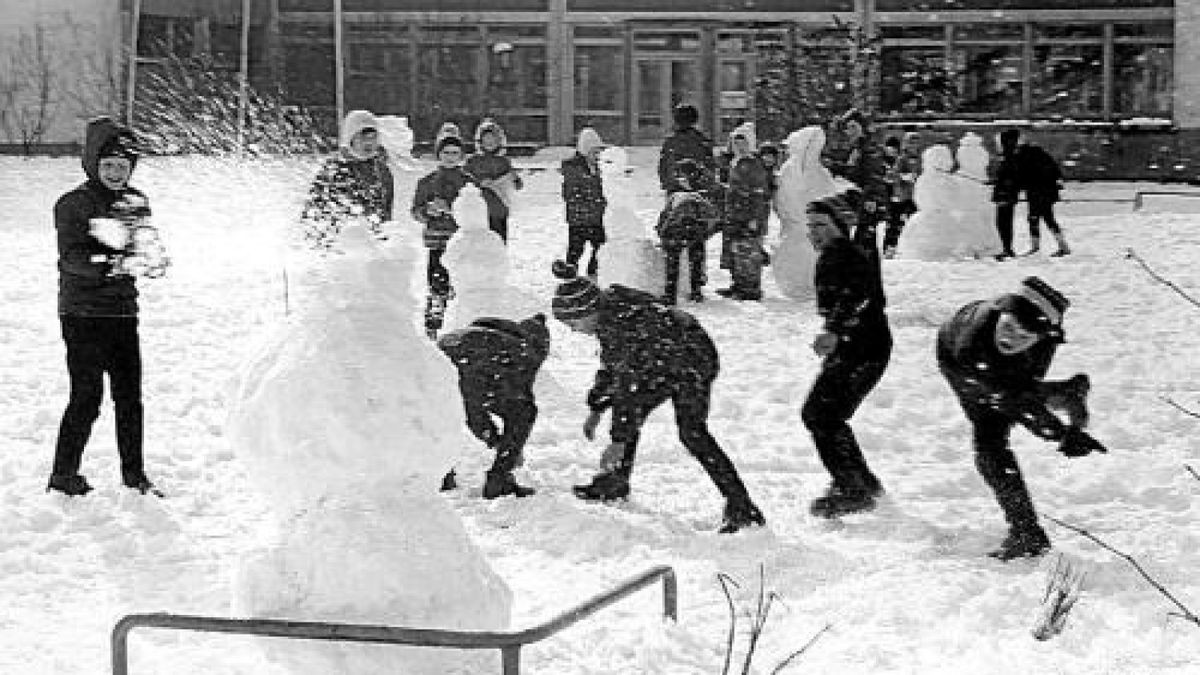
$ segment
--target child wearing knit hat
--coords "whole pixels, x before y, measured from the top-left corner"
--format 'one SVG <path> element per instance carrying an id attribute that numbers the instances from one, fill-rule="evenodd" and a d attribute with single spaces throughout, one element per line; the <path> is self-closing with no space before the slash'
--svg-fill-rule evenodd
<path id="1" fill-rule="evenodd" d="M 441 136 L 436 143 L 438 166 L 430 173 L 420 179 L 415 188 L 411 211 L 413 218 L 424 226 L 423 235 L 425 245 L 428 250 L 427 279 L 429 290 L 426 311 L 426 328 L 432 338 L 442 326 L 442 317 L 452 289 L 449 273 L 441 261 L 449 240 L 458 229 L 458 225 L 453 216 L 452 205 L 462 188 L 470 179 L 461 166 L 463 155 L 463 143 L 459 136 L 450 133 Z"/>
<path id="2" fill-rule="evenodd" d="M 1004 560 L 1042 555 L 1050 546 L 1049 538 L 1039 524 L 1034 507 L 1008 439 L 1013 426 L 1019 423 L 1043 440 L 1059 442 L 1059 451 L 1070 458 L 1107 450 L 1084 430 L 1088 422 L 1086 398 L 1091 385 L 1088 377 L 1081 373 L 1062 381 L 1043 381 L 1059 344 L 1063 343 L 1062 320 L 1069 303 L 1063 294 L 1038 277 L 1027 277 L 1016 292 L 990 299 L 967 303 L 939 328 L 937 345 L 938 366 L 972 425 L 976 467 L 993 491 L 1009 525 L 1009 533 L 999 547 L 988 555 Z M 1068 422 L 1061 421 L 1051 410 L 1064 410 Z"/>
<path id="3" fill-rule="evenodd" d="M 574 486 L 576 497 L 597 502 L 628 498 L 630 481 L 642 423 L 655 408 L 670 399 L 674 407 L 681 440 L 691 455 L 698 460 L 726 501 L 720 533 L 733 533 L 748 526 L 765 524 L 765 519 L 751 499 L 733 463 L 710 433 L 707 422 L 713 384 L 720 369 L 716 346 L 698 321 L 688 313 L 664 305 L 650 294 L 615 284 L 603 290 L 588 278 L 578 277 L 576 267 L 560 260 L 552 266 L 555 276 L 562 280 L 552 302 L 554 316 L 576 331 L 595 337 L 600 344 L 601 366 L 586 399 L 590 412 L 583 426 L 585 436 L 591 441 L 605 411 L 611 410 L 610 444 L 604 454 L 608 461 L 589 484 Z"/>
<path id="4" fill-rule="evenodd" d="M 701 303 L 704 299 L 702 289 L 706 282 L 706 242 L 717 229 L 720 215 L 716 207 L 707 195 L 712 183 L 711 175 L 703 165 L 691 159 L 683 159 L 675 167 L 677 190 L 668 194 L 666 204 L 659 217 L 656 227 L 665 256 L 665 280 L 662 301 L 670 306 L 676 303 L 681 257 L 686 250 L 689 266 L 690 287 L 689 300 Z"/>

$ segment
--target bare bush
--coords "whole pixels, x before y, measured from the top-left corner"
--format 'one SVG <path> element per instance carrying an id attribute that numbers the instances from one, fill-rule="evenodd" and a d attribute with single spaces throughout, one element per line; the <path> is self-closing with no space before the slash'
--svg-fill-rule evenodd
<path id="1" fill-rule="evenodd" d="M 35 146 L 43 140 L 58 111 L 53 93 L 57 63 L 48 39 L 46 27 L 36 23 L 31 29 L 19 31 L 14 41 L 8 41 L 11 46 L 0 54 L 0 132 L 9 143 L 20 143 L 25 154 L 30 154 Z"/>

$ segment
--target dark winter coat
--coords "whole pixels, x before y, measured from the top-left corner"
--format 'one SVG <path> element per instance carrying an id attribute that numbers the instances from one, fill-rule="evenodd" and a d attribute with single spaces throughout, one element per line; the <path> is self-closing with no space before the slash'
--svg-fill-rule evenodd
<path id="1" fill-rule="evenodd" d="M 1015 204 L 1019 199 L 1022 186 L 1021 170 L 1016 153 L 1001 153 L 999 161 L 996 165 L 992 179 L 993 187 L 991 199 L 995 204 Z"/>
<path id="2" fill-rule="evenodd" d="M 661 304 L 656 297 L 642 291 L 614 284 L 601 292 L 596 336 L 600 345 L 601 369 L 596 373 L 595 382 L 587 397 L 587 404 L 593 412 L 613 408 L 611 438 L 613 442 L 622 442 L 634 436 L 644 421 L 636 413 L 642 400 L 657 400 L 656 395 L 692 385 L 712 383 L 719 371 L 719 357 L 715 346 L 697 319 L 684 311 Z"/>
<path id="3" fill-rule="evenodd" d="M 737 237 L 753 237 L 765 235 L 770 211 L 771 185 L 771 175 L 757 156 L 748 156 L 734 161 L 731 165 L 725 200 L 725 215 L 727 234 Z"/>
<path id="4" fill-rule="evenodd" d="M 444 250 L 449 240 L 459 227 L 452 214 L 452 207 L 461 190 L 471 180 L 461 167 L 448 168 L 439 167 L 419 180 L 415 188 L 411 211 L 413 218 L 424 225 L 424 242 L 427 248 L 435 250 Z M 435 200 L 439 200 L 445 212 L 438 212 L 433 207 Z"/>
<path id="5" fill-rule="evenodd" d="M 607 202 L 603 190 L 601 173 L 598 166 L 592 167 L 585 156 L 577 152 L 574 156 L 562 162 L 561 171 L 563 176 L 562 191 L 568 228 L 596 228 L 603 229 L 603 220 Z"/>
<path id="6" fill-rule="evenodd" d="M 543 323 L 533 320 L 520 322 L 499 318 L 486 317 L 477 319 L 467 326 L 447 333 L 439 338 L 437 344 L 457 367 L 464 390 L 489 401 L 523 398 L 531 400 L 533 396 L 532 388 L 539 370 L 547 356 L 549 347 L 549 334 Z"/>
<path id="7" fill-rule="evenodd" d="M 1047 409 L 1039 386 L 1049 368 L 1059 343 L 1052 340 L 1041 340 L 1028 350 L 1010 355 L 1000 353 L 994 342 L 995 328 L 1006 297 L 995 300 L 981 300 L 965 305 L 939 328 L 937 344 L 938 366 L 967 410 L 988 410 L 1006 417 L 1012 422 L 1023 424 L 1038 436 L 1048 440 L 1059 440 L 1065 431 L 1063 423 Z"/>
<path id="8" fill-rule="evenodd" d="M 719 214 L 712 201 L 699 192 L 679 191 L 670 194 L 666 205 L 661 212 L 655 229 L 664 248 L 682 248 L 708 239 L 717 225 Z"/>
<path id="9" fill-rule="evenodd" d="M 1023 143 L 1016 151 L 1016 162 L 1020 185 L 1026 192 L 1027 200 L 1036 203 L 1053 203 L 1059 200 L 1063 175 L 1059 165 L 1048 152 L 1039 146 Z"/>
<path id="10" fill-rule="evenodd" d="M 890 349 L 891 336 L 885 311 L 886 301 L 879 278 L 879 266 L 862 248 L 845 238 L 839 238 L 821 250 L 817 259 L 814 275 L 818 312 L 824 319 L 825 330 L 838 336 L 839 340 L 835 353 L 866 353 Z"/>
<path id="11" fill-rule="evenodd" d="M 58 310 L 60 315 L 97 317 L 136 316 L 138 309 L 135 279 L 127 275 L 112 275 L 113 267 L 110 257 L 122 252 L 100 242 L 90 234 L 90 219 L 101 217 L 115 217 L 113 206 L 127 194 L 138 195 L 144 199 L 144 194 L 130 186 L 118 192 L 106 188 L 98 177 L 99 153 L 106 144 L 120 137 L 132 138 L 132 132 L 105 117 L 88 124 L 81 162 L 88 180 L 59 198 L 54 207 L 54 217 L 57 237 L 59 281 Z"/>
<path id="12" fill-rule="evenodd" d="M 480 151 L 468 157 L 464 166 L 465 172 L 474 178 L 477 183 L 481 184 L 487 181 L 493 181 L 511 173 L 514 189 L 520 189 L 523 185 L 520 175 L 515 172 L 511 160 L 502 154 L 502 150 L 490 151 Z M 509 207 L 495 190 L 485 187 L 481 187 L 481 193 L 486 205 L 489 218 L 507 218 L 509 211 Z"/>
<path id="13" fill-rule="evenodd" d="M 828 154 L 830 173 L 849 181 L 857 186 L 862 195 L 863 203 L 874 202 L 879 209 L 886 205 L 889 199 L 888 185 L 886 179 L 887 167 L 881 147 L 865 135 L 852 144 L 833 147 Z"/>
<path id="14" fill-rule="evenodd" d="M 885 180 L 889 190 L 891 202 L 896 203 L 911 202 L 914 198 L 915 177 L 920 171 L 920 158 L 909 151 L 903 151 L 894 158 L 883 157 L 886 169 Z"/>
<path id="15" fill-rule="evenodd" d="M 314 221 L 330 220 L 339 222 L 352 217 L 365 217 L 375 224 L 393 220 L 394 184 L 393 176 L 387 165 L 386 154 L 381 151 L 377 156 L 366 159 L 356 158 L 344 147 L 338 155 L 325 161 L 314 179 L 304 211 L 304 219 Z"/>
<path id="16" fill-rule="evenodd" d="M 675 178 L 675 165 L 683 159 L 692 159 L 705 168 L 710 177 L 710 181 L 714 180 L 717 174 L 717 161 L 713 153 L 713 143 L 706 135 L 691 126 L 677 130 L 665 140 L 661 149 L 657 168 L 661 188 L 669 193 L 684 189 Z"/>

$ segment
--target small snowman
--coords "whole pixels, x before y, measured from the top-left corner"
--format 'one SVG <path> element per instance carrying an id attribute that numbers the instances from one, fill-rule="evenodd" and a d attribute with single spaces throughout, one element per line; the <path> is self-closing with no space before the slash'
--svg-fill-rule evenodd
<path id="1" fill-rule="evenodd" d="M 930 261 L 955 259 L 961 256 L 963 236 L 961 223 L 962 213 L 956 199 L 961 178 L 954 175 L 954 157 L 949 147 L 942 144 L 935 144 L 923 150 L 921 164 L 922 170 L 914 184 L 914 199 L 918 210 L 909 220 L 897 248 L 897 257 Z"/>
<path id="2" fill-rule="evenodd" d="M 662 266 L 662 255 L 656 240 L 645 223 L 635 212 L 634 185 L 626 151 L 621 147 L 611 146 L 601 151 L 598 162 L 603 179 L 603 187 L 607 204 L 604 219 L 607 242 L 598 252 L 600 284 L 605 287 L 614 283 L 658 294 L 662 290 L 664 270 Z"/>

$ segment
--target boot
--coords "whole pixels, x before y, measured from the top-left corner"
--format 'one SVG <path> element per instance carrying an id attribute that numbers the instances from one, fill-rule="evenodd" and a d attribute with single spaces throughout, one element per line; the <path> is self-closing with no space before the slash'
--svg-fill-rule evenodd
<path id="1" fill-rule="evenodd" d="M 535 494 L 536 490 L 518 484 L 513 474 L 508 471 L 501 471 L 489 470 L 486 475 L 486 479 L 482 493 L 483 498 L 488 500 L 507 495 L 513 495 L 518 498 L 526 497 Z"/>
<path id="2" fill-rule="evenodd" d="M 1021 527 L 1011 527 L 1009 533 L 998 548 L 987 555 L 1005 562 L 1022 557 L 1038 557 L 1047 551 L 1051 545 L 1047 535 L 1040 526 L 1034 524 Z"/>
<path id="3" fill-rule="evenodd" d="M 746 527 L 753 525 L 765 526 L 765 519 L 760 510 L 751 502 L 747 500 L 737 501 L 731 500 L 726 503 L 723 515 L 723 522 L 717 533 L 726 534 L 735 533 Z"/>
<path id="4" fill-rule="evenodd" d="M 1039 237 L 1034 236 L 1036 237 L 1032 237 L 1030 249 L 1021 255 L 1032 255 L 1040 251 L 1040 241 Z"/>
<path id="5" fill-rule="evenodd" d="M 83 496 L 93 489 L 84 476 L 76 474 L 68 476 L 58 475 L 52 475 L 49 480 L 46 489 L 47 492 L 53 490 L 61 492 L 69 496 Z"/>
<path id="6" fill-rule="evenodd" d="M 1011 258 L 1014 258 L 1016 254 L 1011 250 L 1005 250 L 1000 253 L 994 256 L 994 259 L 999 262 L 1002 262 Z"/>
<path id="7" fill-rule="evenodd" d="M 1070 248 L 1067 243 L 1064 235 L 1060 232 L 1056 232 L 1054 235 L 1058 245 L 1058 249 L 1055 253 L 1051 254 L 1051 257 L 1060 257 L 1071 254 Z"/>
<path id="8" fill-rule="evenodd" d="M 874 490 L 867 488 L 848 488 L 832 483 L 827 489 L 824 495 L 814 500 L 810 506 L 810 513 L 816 517 L 829 518 L 834 518 L 844 515 L 869 511 L 874 509 L 876 505 L 876 497 L 883 489 Z"/>
<path id="9" fill-rule="evenodd" d="M 573 486 L 573 492 L 577 497 L 586 501 L 600 501 L 604 502 L 627 499 L 630 491 L 628 478 L 618 473 L 607 472 L 596 475 L 590 484 Z"/>
<path id="10" fill-rule="evenodd" d="M 446 492 L 447 491 L 452 491 L 458 488 L 455 469 L 452 469 L 446 473 L 441 484 L 440 491 Z"/>
<path id="11" fill-rule="evenodd" d="M 129 488 L 137 491 L 143 495 L 149 494 L 161 498 L 165 496 L 163 492 L 156 487 L 150 480 L 144 476 L 124 480 L 124 485 Z"/>

